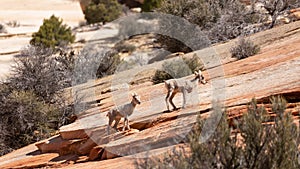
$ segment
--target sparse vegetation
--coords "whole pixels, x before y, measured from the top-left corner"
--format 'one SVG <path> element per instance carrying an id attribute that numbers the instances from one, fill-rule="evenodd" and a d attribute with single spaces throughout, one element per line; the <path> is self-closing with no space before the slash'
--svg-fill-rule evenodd
<path id="1" fill-rule="evenodd" d="M 6 153 L 10 150 L 21 147 L 48 137 L 52 134 L 54 134 L 54 128 L 50 128 L 50 121 L 54 120 L 58 114 L 59 110 L 56 109 L 55 106 L 48 104 L 44 102 L 31 91 L 18 91 L 14 89 L 10 89 L 10 87 L 2 83 L 0 92 L 1 94 L 0 101 L 1 115 L 1 128 L 0 137 L 3 138 L 1 144 L 7 148 L 1 150 L 0 155 L 4 155 Z"/>
<path id="2" fill-rule="evenodd" d="M 216 107 L 210 118 L 216 120 L 218 116 L 222 116 L 216 129 L 209 139 L 203 143 L 200 142 L 201 134 L 203 132 L 204 120 L 199 117 L 197 124 L 194 129 L 189 138 L 189 143 L 190 151 L 186 152 L 182 149 L 173 150 L 171 153 L 167 154 L 161 159 L 155 157 L 137 161 L 136 167 L 145 169 L 148 168 L 189 168 L 210 169 L 214 168 L 239 169 L 256 169 L 260 168 L 277 169 L 285 168 L 296 169 L 300 167 L 300 163 L 297 158 L 299 141 L 299 128 L 293 123 L 293 119 L 291 113 L 285 111 L 286 107 L 286 101 L 280 97 L 271 97 L 272 111 L 277 117 L 271 118 L 264 107 L 258 105 L 254 98 L 248 107 L 248 112 L 242 118 L 235 121 L 234 126 L 228 124 L 226 113 L 223 114 L 220 108 Z"/>
<path id="3" fill-rule="evenodd" d="M 40 27 L 38 31 L 32 35 L 32 39 L 30 40 L 30 44 L 36 46 L 50 47 L 53 48 L 57 46 L 64 46 L 75 41 L 75 37 L 72 33 L 71 28 L 64 24 L 63 23 L 62 25 L 63 21 L 57 17 L 53 15 L 48 19 L 44 19 L 43 23 Z"/>
<path id="4" fill-rule="evenodd" d="M 196 24 L 201 27 L 202 30 L 208 34 L 209 39 L 214 43 L 230 40 L 240 36 L 244 36 L 258 32 L 268 28 L 273 28 L 276 23 L 278 16 L 288 13 L 288 10 L 292 8 L 296 8 L 300 6 L 300 2 L 296 0 L 251 0 L 251 8 L 246 8 L 245 4 L 242 3 L 238 0 L 232 0 L 228 1 L 220 0 L 210 0 L 206 1 L 200 0 L 180 0 L 176 1 L 168 0 L 163 0 L 161 6 L 158 11 L 162 12 L 185 18 L 190 22 Z M 268 13 L 266 13 L 260 9 L 255 9 L 255 3 L 259 2 L 263 4 L 262 8 Z M 268 25 L 268 17 L 272 18 L 271 19 L 271 23 Z M 172 45 L 176 47 L 176 43 Z"/>
<path id="5" fill-rule="evenodd" d="M 92 0 L 90 4 L 87 7 L 84 13 L 86 21 L 90 24 L 95 23 L 102 22 L 104 23 L 112 21 L 118 18 L 121 14 L 122 7 L 121 6 L 118 2 L 117 0 Z"/>
<path id="6" fill-rule="evenodd" d="M 72 79 L 73 85 L 84 83 L 88 81 L 87 80 L 93 79 L 100 78 L 105 76 L 114 74 L 118 67 L 121 62 L 120 56 L 119 56 L 117 51 L 113 49 L 105 47 L 103 47 L 100 45 L 88 45 L 82 49 L 77 58 L 76 61 L 74 69 L 73 80 Z"/>
<path id="7" fill-rule="evenodd" d="M 251 0 L 251 5 L 247 6 L 239 0 L 210 0 L 206 1 L 202 0 L 179 0 L 175 1 L 169 0 L 162 0 L 160 7 L 156 11 L 181 17 L 194 24 L 198 25 L 205 35 L 209 38 L 210 42 L 215 43 L 227 41 L 242 36 L 247 36 L 251 34 L 256 33 L 274 26 L 279 16 L 287 15 L 289 13 L 289 9 L 299 7 L 300 5 L 299 1 L 295 0 Z M 183 52 L 187 53 L 197 49 L 188 47 L 180 41 L 164 35 L 157 35 L 158 42 L 166 49 L 171 52 Z M 174 22 L 169 25 L 172 26 L 172 30 L 178 29 Z M 258 1 L 264 5 L 260 8 L 256 7 Z M 271 24 L 269 21 L 271 17 Z M 162 22 L 168 22 L 167 20 Z"/>
<path id="8" fill-rule="evenodd" d="M 236 45 L 236 46 L 231 49 L 232 58 L 233 57 L 234 57 L 238 59 L 243 59 L 253 55 L 257 54 L 260 50 L 259 46 L 254 44 L 253 42 L 244 38 L 241 38 Z"/>
<path id="9" fill-rule="evenodd" d="M 162 70 L 156 70 L 156 71 L 152 79 L 152 82 L 155 84 L 161 83 L 165 81 L 165 80 L 172 79 L 172 76 L 168 73 Z"/>
<path id="10" fill-rule="evenodd" d="M 146 12 L 150 12 L 157 8 L 159 8 L 163 0 L 145 0 L 144 3 L 143 2 L 141 9 L 142 7 L 142 11 Z"/>
<path id="11" fill-rule="evenodd" d="M 268 13 L 271 17 L 271 22 L 269 26 L 269 28 L 273 28 L 275 26 L 278 16 L 279 16 L 285 13 L 292 8 L 295 8 L 300 7 L 300 3 L 299 0 L 259 0 L 257 1 L 262 3 L 264 8 Z"/>
<path id="12" fill-rule="evenodd" d="M 171 14 L 177 16 L 182 17 L 186 19 L 192 23 L 199 25 L 201 27 L 207 27 L 209 22 L 214 22 L 219 18 L 220 14 L 220 12 L 218 8 L 219 4 L 223 1 L 215 0 L 206 1 L 202 0 L 179 0 L 175 1 L 169 0 L 163 0 L 161 6 L 158 11 L 165 13 Z"/>
<path id="13" fill-rule="evenodd" d="M 57 58 L 53 56 L 55 50 L 47 48 L 30 46 L 22 51 L 22 55 L 16 59 L 16 65 L 13 69 L 13 75 L 8 79 L 13 87 L 19 90 L 29 91 L 33 91 L 36 96 L 43 98 L 44 101 L 50 103 L 56 99 L 56 94 L 66 87 L 69 87 L 71 84 L 71 79 L 70 79 L 72 68 L 69 67 L 74 63 L 70 63 L 67 61 L 63 61 L 62 58 Z M 70 53 L 69 57 L 74 57 L 74 53 Z"/>
<path id="14" fill-rule="evenodd" d="M 204 67 L 203 64 L 200 59 L 197 55 L 195 55 L 191 58 L 175 59 L 176 60 L 169 61 L 165 61 L 162 66 L 162 70 L 157 70 L 155 73 L 155 74 L 152 79 L 152 82 L 155 84 L 163 82 L 166 80 L 173 78 L 179 78 L 187 76 L 193 73 L 193 71 L 198 70 L 203 70 Z"/>
<path id="15" fill-rule="evenodd" d="M 236 38 L 240 36 L 244 36 L 258 32 L 267 28 L 263 24 L 267 19 L 267 17 L 251 8 L 251 10 L 247 9 L 246 6 L 239 1 L 234 0 L 223 4 L 219 10 L 221 11 L 220 16 L 215 23 L 211 24 L 210 28 L 204 30 L 208 35 L 209 39 L 214 43 L 227 41 Z"/>
<path id="16" fill-rule="evenodd" d="M 61 126 L 71 122 L 69 118 L 74 112 L 71 105 L 66 105 L 66 101 L 62 94 L 62 90 L 71 85 L 71 76 L 74 63 L 73 61 L 74 53 L 70 52 L 65 54 L 61 53 L 58 57 L 53 55 L 53 50 L 40 47 L 31 46 L 23 50 L 18 58 L 16 58 L 16 65 L 12 71 L 12 76 L 8 78 L 6 82 L 1 82 L 0 87 L 0 102 L 1 116 L 0 125 L 1 123 L 0 138 L 6 138 L 1 140 L 0 144 L 4 147 L 0 153 L 2 155 L 22 146 L 47 138 L 51 135 Z"/>
<path id="17" fill-rule="evenodd" d="M 263 29 L 263 27 L 252 27 L 249 25 L 256 23 L 260 23 L 264 22 L 266 18 L 264 15 L 260 15 L 255 11 L 251 7 L 251 10 L 247 9 L 245 5 L 238 0 L 225 1 L 221 0 L 211 0 L 207 1 L 199 0 L 187 0 L 189 1 L 182 0 L 174 1 L 168 0 L 164 0 L 161 6 L 158 11 L 169 14 L 185 18 L 190 22 L 198 25 L 208 36 L 210 40 L 214 43 L 223 41 L 227 41 L 235 38 L 241 35 L 245 35 L 257 32 Z"/>

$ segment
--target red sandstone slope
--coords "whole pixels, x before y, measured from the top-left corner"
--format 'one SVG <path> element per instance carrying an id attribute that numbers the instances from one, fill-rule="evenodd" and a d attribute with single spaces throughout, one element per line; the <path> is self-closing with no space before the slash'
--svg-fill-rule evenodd
<path id="1" fill-rule="evenodd" d="M 110 82 L 115 83 L 115 77 L 108 77 L 79 86 L 83 92 L 97 94 L 95 99 L 92 94 L 87 101 L 92 101 L 96 99 L 101 99 L 100 106 L 91 107 L 88 111 L 80 115 L 76 122 L 60 129 L 60 134 L 45 141 L 25 147 L 0 158 L 0 168 L 29 168 L 49 166 L 55 168 L 59 167 L 66 168 L 133 168 L 135 157 L 143 157 L 148 154 L 159 154 L 174 146 L 179 145 L 194 123 L 197 112 L 201 111 L 203 116 L 210 115 L 211 101 L 218 95 L 226 97 L 219 97 L 228 109 L 229 118 L 235 118 L 245 112 L 246 105 L 254 96 L 266 104 L 269 96 L 282 93 L 291 103 L 287 107 L 295 116 L 295 122 L 299 122 L 300 90 L 300 21 L 257 34 L 251 37 L 256 43 L 262 45 L 262 50 L 258 55 L 245 59 L 237 61 L 228 58 L 228 52 L 233 42 L 215 46 L 214 50 L 219 54 L 223 65 L 214 65 L 207 63 L 209 69 L 204 72 L 209 84 L 199 86 L 197 93 L 200 102 L 189 105 L 186 109 L 168 113 L 163 113 L 166 108 L 164 104 L 165 91 L 163 84 L 153 85 L 147 82 L 135 85 L 129 85 L 129 90 L 140 94 L 143 103 L 137 107 L 137 111 L 130 118 L 131 131 L 117 133 L 107 136 L 106 131 L 107 120 L 104 112 L 109 109 L 116 103 L 123 103 L 128 101 L 129 93 L 121 89 L 110 89 Z M 211 55 L 209 48 L 196 52 L 200 55 Z M 175 104 L 181 105 L 181 98 L 179 94 L 175 99 Z M 126 78 L 130 72 L 125 72 L 121 77 Z M 138 79 L 147 78 L 148 73 L 142 77 L 134 77 Z M 157 63 L 149 66 L 156 67 L 161 63 Z M 41 153 L 35 145 L 39 146 Z M 222 85 L 216 85 L 218 81 Z"/>

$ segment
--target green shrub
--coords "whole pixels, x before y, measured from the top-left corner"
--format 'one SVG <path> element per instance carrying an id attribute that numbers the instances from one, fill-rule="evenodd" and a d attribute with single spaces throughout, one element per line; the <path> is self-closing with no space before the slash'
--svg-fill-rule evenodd
<path id="1" fill-rule="evenodd" d="M 43 23 L 40 27 L 38 31 L 32 35 L 32 39 L 30 40 L 30 44 L 36 46 L 50 47 L 53 48 L 57 46 L 66 45 L 75 41 L 75 37 L 72 33 L 71 28 L 66 25 L 62 25 L 63 21 L 53 15 L 48 19 L 44 19 Z"/>
<path id="2" fill-rule="evenodd" d="M 39 99 L 33 92 L 29 91 L 18 91 L 14 90 L 10 91 L 3 91 L 6 90 L 11 90 L 6 86 L 1 84 L 2 90 L 0 91 L 1 95 L 0 100 L 1 117 L 0 122 L 1 126 L 0 137 L 4 138 L 0 144 L 4 145 L 7 149 L 1 149 L 0 155 L 7 153 L 12 150 L 22 147 L 31 143 L 36 142 L 49 137 L 50 135 L 54 133 L 54 129 L 49 126 L 50 125 L 49 121 L 56 119 L 58 115 L 55 113 L 60 112 L 53 105 L 47 104 Z"/>
<path id="3" fill-rule="evenodd" d="M 104 23 L 112 21 L 118 18 L 121 14 L 121 5 L 116 1 L 118 0 L 92 0 L 92 1 L 87 7 L 84 12 L 86 21 L 90 24 L 95 23 L 102 22 Z"/>
<path id="4" fill-rule="evenodd" d="M 141 9 L 142 7 L 142 11 L 146 12 L 150 12 L 157 8 L 159 8 L 163 0 L 145 0 L 144 3 L 143 2 Z"/>
<path id="5" fill-rule="evenodd" d="M 241 135 L 244 140 L 245 148 L 243 149 L 244 159 L 244 164 L 246 168 L 275 168 L 273 169 L 287 168 L 291 169 L 300 167 L 300 161 L 298 161 L 297 157 L 299 141 L 299 130 L 293 122 L 293 117 L 291 112 L 286 112 L 286 101 L 281 97 L 277 96 L 271 98 L 272 111 L 276 116 L 275 118 L 271 118 L 264 107 L 258 107 L 255 100 L 251 103 L 248 109 L 248 113 L 243 116 L 243 121 L 241 126 L 240 124 Z M 266 125 L 262 123 L 269 122 L 273 123 L 273 125 Z"/>
<path id="6" fill-rule="evenodd" d="M 211 169 L 217 168 L 236 169 L 258 169 L 262 168 L 275 169 L 280 169 L 284 168 L 291 169 L 296 169 L 300 167 L 300 162 L 297 156 L 299 152 L 298 148 L 299 142 L 299 128 L 294 124 L 292 114 L 286 111 L 286 101 L 280 97 L 271 97 L 272 108 L 272 112 L 276 114 L 276 118 L 271 118 L 264 107 L 258 106 L 254 98 L 248 107 L 248 113 L 244 114 L 242 118 L 235 121 L 234 126 L 230 126 L 228 122 L 226 113 L 222 113 L 221 109 L 217 106 L 214 107 L 214 111 L 209 118 L 215 120 L 222 116 L 216 129 L 209 139 L 203 143 L 199 141 L 204 128 L 205 120 L 198 118 L 197 123 L 188 139 L 190 150 L 188 154 L 184 149 L 174 150 L 161 159 L 155 158 L 149 158 L 135 162 L 137 168 L 158 168 L 162 169 L 173 168 L 188 168 Z M 272 124 L 266 124 L 267 122 Z"/>
<path id="7" fill-rule="evenodd" d="M 240 38 L 235 47 L 231 48 L 231 53 L 233 58 L 234 57 L 238 59 L 243 59 L 253 55 L 257 54 L 260 50 L 259 46 L 254 44 L 252 41 L 248 40 L 244 39 L 246 38 Z"/>
<path id="8" fill-rule="evenodd" d="M 163 0 L 160 7 L 158 11 L 169 14 L 181 17 L 185 19 L 194 24 L 198 25 L 208 37 L 212 43 L 227 41 L 235 38 L 241 35 L 246 35 L 254 33 L 265 29 L 264 26 L 254 26 L 253 23 L 262 23 L 266 21 L 265 14 L 262 14 L 252 8 L 246 8 L 246 5 L 238 0 L 179 0 L 175 1 L 171 0 Z M 176 42 L 173 45 L 176 50 Z"/>
<path id="9" fill-rule="evenodd" d="M 155 84 L 161 83 L 165 81 L 166 80 L 173 78 L 179 78 L 187 76 L 191 74 L 196 70 L 203 70 L 204 66 L 199 57 L 195 54 L 192 58 L 174 59 L 176 60 L 169 61 L 165 61 L 162 66 L 162 70 L 157 70 L 155 73 L 155 74 L 152 79 L 152 82 Z"/>
<path id="10" fill-rule="evenodd" d="M 75 114 L 74 105 L 80 100 L 76 98 L 73 103 L 69 103 L 64 96 L 63 89 L 70 86 L 72 75 L 74 68 L 74 52 L 66 53 L 68 52 L 61 51 L 60 55 L 54 55 L 54 50 L 47 48 L 32 46 L 22 50 L 20 56 L 16 58 L 16 62 L 11 75 L 5 82 L 0 82 L 0 139 L 0 155 L 6 154 L 13 150 L 48 137 L 54 133 L 59 127 L 74 122 L 69 117 Z"/>
<path id="11" fill-rule="evenodd" d="M 221 0 L 215 0 L 215 2 L 206 1 L 202 0 L 179 0 L 175 1 L 171 0 L 163 0 L 161 4 L 161 6 L 158 10 L 158 11 L 169 14 L 185 18 L 186 19 L 190 22 L 198 25 L 201 27 L 206 27 L 209 22 L 216 22 L 216 19 L 220 17 L 220 7 L 219 2 L 220 4 Z"/>
<path id="12" fill-rule="evenodd" d="M 161 83 L 165 81 L 165 80 L 172 79 L 172 76 L 164 71 L 162 70 L 156 70 L 156 71 L 152 79 L 152 82 L 155 84 Z"/>

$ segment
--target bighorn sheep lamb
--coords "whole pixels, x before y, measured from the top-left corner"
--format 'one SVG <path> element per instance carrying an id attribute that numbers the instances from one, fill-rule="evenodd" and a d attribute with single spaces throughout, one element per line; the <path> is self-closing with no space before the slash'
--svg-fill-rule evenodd
<path id="1" fill-rule="evenodd" d="M 124 122 L 123 130 L 124 132 L 126 126 L 128 130 L 130 130 L 128 118 L 133 112 L 137 104 L 141 104 L 140 97 L 135 93 L 133 93 L 132 96 L 132 101 L 129 103 L 119 106 L 116 107 L 112 109 L 108 112 L 106 116 L 108 116 L 109 120 L 108 126 L 107 127 L 107 131 L 109 135 L 110 133 L 109 128 L 110 128 L 113 121 L 115 121 L 113 128 L 117 130 L 118 132 L 117 126 L 122 117 L 124 117 Z"/>
<path id="2" fill-rule="evenodd" d="M 187 93 L 191 93 L 193 89 L 197 84 L 192 83 L 196 81 L 199 83 L 200 82 L 203 84 L 207 83 L 206 82 L 203 75 L 202 74 L 201 70 L 197 71 L 195 71 L 195 78 L 191 80 L 169 79 L 171 80 L 169 80 L 165 81 L 165 87 L 166 87 L 168 91 L 165 100 L 167 107 L 168 111 L 170 111 L 168 102 L 170 102 L 173 108 L 173 110 L 177 110 L 177 109 L 172 100 L 177 93 L 180 92 L 183 94 L 183 105 L 182 107 L 184 110 L 186 102 L 186 97 Z"/>

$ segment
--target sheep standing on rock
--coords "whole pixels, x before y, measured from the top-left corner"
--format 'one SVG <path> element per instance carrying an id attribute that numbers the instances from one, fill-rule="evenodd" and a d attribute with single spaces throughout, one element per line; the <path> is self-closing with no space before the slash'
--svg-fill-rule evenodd
<path id="1" fill-rule="evenodd" d="M 115 121 L 113 128 L 117 130 L 118 132 L 117 126 L 122 117 L 124 117 L 124 122 L 123 130 L 124 132 L 126 126 L 129 131 L 130 129 L 129 122 L 128 118 L 133 112 L 137 104 L 141 104 L 140 97 L 135 93 L 133 93 L 132 96 L 132 101 L 129 103 L 119 106 L 116 107 L 112 109 L 108 112 L 106 116 L 108 116 L 109 120 L 108 127 L 107 125 L 107 130 L 108 134 L 110 134 L 110 130 L 109 130 L 113 121 Z"/>
<path id="2" fill-rule="evenodd" d="M 167 107 L 168 111 L 170 111 L 168 102 L 170 102 L 173 108 L 173 110 L 177 110 L 177 109 L 172 100 L 177 93 L 180 92 L 183 94 L 183 104 L 182 108 L 184 109 L 186 104 L 186 97 L 187 93 L 191 93 L 193 89 L 194 88 L 198 85 L 193 83 L 196 82 L 204 84 L 206 83 L 206 82 L 203 75 L 202 74 L 201 70 L 198 71 L 195 71 L 195 78 L 191 80 L 172 79 L 165 81 L 165 87 L 166 87 L 168 91 L 165 100 Z"/>

